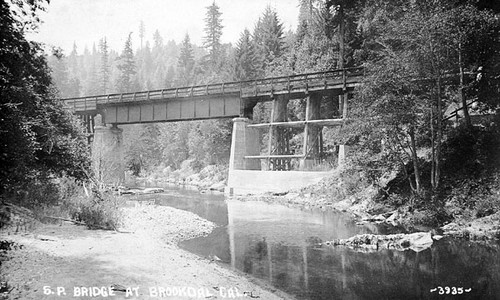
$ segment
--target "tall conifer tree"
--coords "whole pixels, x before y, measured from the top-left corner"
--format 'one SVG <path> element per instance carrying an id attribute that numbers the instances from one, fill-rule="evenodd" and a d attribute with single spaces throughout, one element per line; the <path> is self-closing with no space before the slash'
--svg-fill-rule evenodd
<path id="1" fill-rule="evenodd" d="M 187 85 L 192 83 L 192 80 L 190 80 L 190 76 L 192 72 L 195 62 L 193 53 L 193 49 L 191 44 L 189 34 L 186 33 L 185 37 L 182 43 L 179 56 L 177 65 L 180 84 Z"/>
<path id="2" fill-rule="evenodd" d="M 258 21 L 253 34 L 255 47 L 259 63 L 262 70 L 277 57 L 281 56 L 284 51 L 284 39 L 283 26 L 279 19 L 275 10 L 268 6 L 261 17 Z"/>
<path id="3" fill-rule="evenodd" d="M 235 72 L 236 80 L 246 80 L 255 78 L 256 74 L 256 69 L 255 60 L 256 56 L 255 51 L 255 46 L 251 39 L 251 35 L 248 29 L 245 29 L 241 34 L 240 38 L 237 44 L 235 54 Z"/>
<path id="4" fill-rule="evenodd" d="M 101 93 L 107 93 L 108 91 L 110 77 L 109 58 L 108 44 L 107 43 L 106 37 L 105 37 L 100 40 L 99 47 L 100 54 L 101 58 L 100 70 L 99 74 L 100 78 L 100 85 Z"/>
<path id="5" fill-rule="evenodd" d="M 209 51 L 208 60 L 209 66 L 213 68 L 217 65 L 220 60 L 222 49 L 221 43 L 222 29 L 223 29 L 220 9 L 214 1 L 212 5 L 207 8 L 205 20 L 205 36 L 203 42 L 203 46 Z"/>
<path id="6" fill-rule="evenodd" d="M 132 33 L 130 33 L 125 43 L 124 49 L 123 49 L 122 53 L 118 59 L 119 60 L 118 69 L 120 70 L 120 74 L 116 84 L 117 90 L 119 92 L 130 92 L 134 88 L 133 86 L 134 84 L 133 77 L 136 73 L 136 67 L 134 59 L 134 56 L 132 48 L 132 44 L 131 39 Z"/>

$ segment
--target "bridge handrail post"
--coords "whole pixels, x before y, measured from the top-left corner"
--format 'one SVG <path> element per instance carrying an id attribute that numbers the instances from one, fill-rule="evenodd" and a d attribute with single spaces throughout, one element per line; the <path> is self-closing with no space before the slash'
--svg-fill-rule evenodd
<path id="1" fill-rule="evenodd" d="M 345 93 L 347 88 L 346 87 L 346 82 L 347 78 L 346 74 L 346 70 L 344 67 L 342 70 L 342 79 L 343 85 L 342 90 L 343 88 L 343 93 Z"/>
<path id="2" fill-rule="evenodd" d="M 222 93 L 224 96 L 225 90 L 225 83 L 222 83 Z"/>
<path id="3" fill-rule="evenodd" d="M 175 98 L 178 98 L 178 88 L 176 88 L 175 91 Z"/>

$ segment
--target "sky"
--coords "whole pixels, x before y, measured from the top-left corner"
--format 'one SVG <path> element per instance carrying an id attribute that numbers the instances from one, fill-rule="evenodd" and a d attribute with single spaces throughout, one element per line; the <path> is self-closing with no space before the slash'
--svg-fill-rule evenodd
<path id="1" fill-rule="evenodd" d="M 139 26 L 142 19 L 146 28 L 144 40 L 153 43 L 153 34 L 157 28 L 165 42 L 173 39 L 179 44 L 187 32 L 190 36 L 191 42 L 201 46 L 204 34 L 206 7 L 212 4 L 213 0 L 51 0 L 46 12 L 40 13 L 41 24 L 37 33 L 30 36 L 31 39 L 62 48 L 65 54 L 69 54 L 76 42 L 79 55 L 87 45 L 90 51 L 94 43 L 98 45 L 100 38 L 106 37 L 110 48 L 121 52 L 128 34 L 132 32 L 134 50 L 140 47 Z M 275 9 L 284 26 L 285 31 L 296 29 L 299 10 L 298 6 L 299 0 L 215 0 L 216 4 L 220 7 L 223 29 L 222 42 L 235 44 L 245 27 L 252 31 L 258 19 L 268 5 Z"/>

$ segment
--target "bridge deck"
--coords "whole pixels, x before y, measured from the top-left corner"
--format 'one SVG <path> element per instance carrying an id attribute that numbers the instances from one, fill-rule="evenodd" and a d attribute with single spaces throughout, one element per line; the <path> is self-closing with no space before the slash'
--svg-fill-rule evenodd
<path id="1" fill-rule="evenodd" d="M 363 72 L 362 68 L 351 68 L 312 73 L 253 80 L 246 81 L 222 83 L 155 90 L 127 93 L 101 95 L 73 98 L 63 99 L 66 106 L 72 109 L 78 114 L 95 113 L 96 111 L 105 107 L 120 106 L 127 106 L 150 102 L 160 102 L 193 99 L 197 99 L 208 97 L 213 99 L 219 96 L 232 96 L 228 97 L 235 99 L 234 95 L 239 95 L 239 99 L 255 99 L 259 101 L 266 101 L 271 99 L 275 95 L 287 94 L 293 96 L 298 97 L 308 92 L 313 92 L 326 91 L 345 87 L 352 88 L 359 82 Z M 204 118 L 209 118 L 213 116 L 208 115 Z M 213 117 L 225 117 L 223 115 Z M 230 114 L 234 114 L 233 109 Z"/>

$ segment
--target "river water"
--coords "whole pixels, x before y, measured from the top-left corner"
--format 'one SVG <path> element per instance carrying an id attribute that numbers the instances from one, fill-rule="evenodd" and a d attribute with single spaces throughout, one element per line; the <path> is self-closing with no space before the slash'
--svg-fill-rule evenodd
<path id="1" fill-rule="evenodd" d="M 164 205 L 190 211 L 219 225 L 210 235 L 182 242 L 181 247 L 200 256 L 220 260 L 229 266 L 249 274 L 299 299 L 500 299 L 500 243 L 482 244 L 447 238 L 435 242 L 431 248 L 420 252 L 387 250 L 370 253 L 359 252 L 342 247 L 316 247 L 316 242 L 348 237 L 364 233 L 389 234 L 393 229 L 371 224 L 360 226 L 348 215 L 329 211 L 299 209 L 253 201 L 228 200 L 219 194 L 201 194 L 197 192 L 179 189 L 169 189 L 165 193 L 152 195 L 157 205 Z"/>

